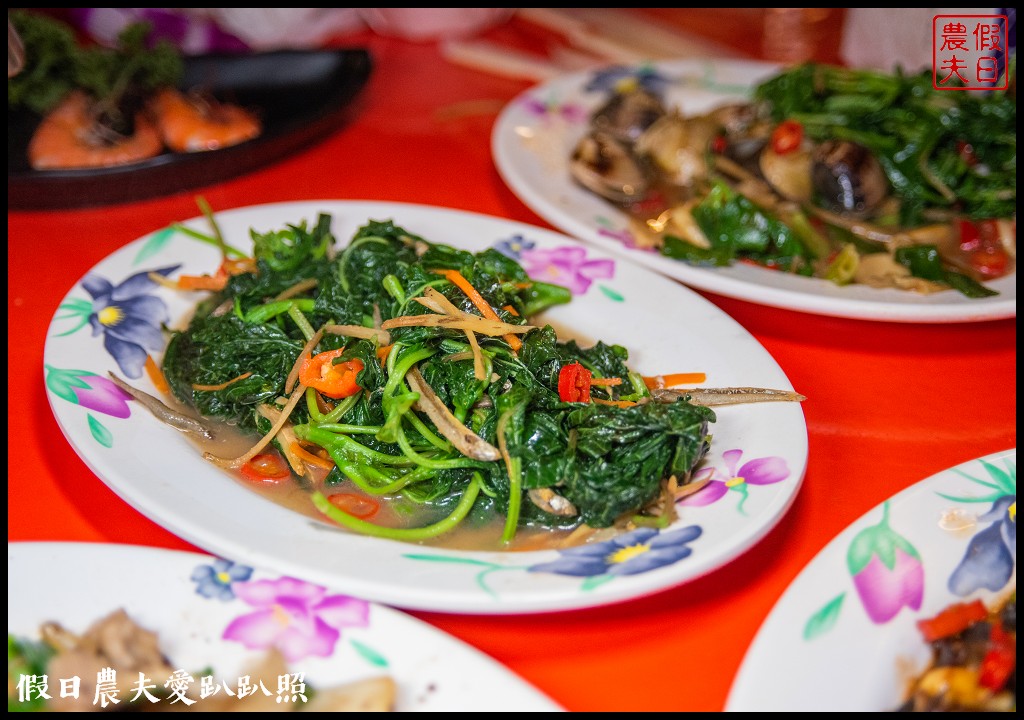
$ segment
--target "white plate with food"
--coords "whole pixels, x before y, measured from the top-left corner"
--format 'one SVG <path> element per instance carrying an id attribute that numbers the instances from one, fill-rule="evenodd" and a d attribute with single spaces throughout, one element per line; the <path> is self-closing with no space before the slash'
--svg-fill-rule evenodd
<path id="1" fill-rule="evenodd" d="M 965 226 L 909 213 L 902 228 L 881 217 L 905 208 L 945 203 L 942 214 L 954 213 L 949 203 L 966 201 L 932 173 L 926 174 L 936 187 L 904 179 L 909 189 L 896 194 L 875 157 L 880 151 L 864 151 L 845 138 L 840 148 L 861 159 L 854 163 L 835 151 L 814 155 L 826 143 L 803 128 L 837 122 L 853 127 L 846 135 L 864 141 L 876 127 L 853 117 L 829 118 L 802 89 L 812 83 L 788 80 L 788 87 L 770 93 L 781 114 L 788 102 L 804 125 L 769 142 L 766 123 L 752 124 L 743 113 L 710 114 L 718 108 L 748 104 L 757 86 L 781 73 L 780 65 L 736 60 L 678 60 L 608 68 L 565 75 L 529 88 L 504 107 L 492 130 L 492 152 L 499 174 L 523 203 L 560 230 L 595 246 L 613 251 L 698 289 L 761 304 L 822 315 L 881 321 L 928 323 L 966 322 L 1015 317 L 1015 104 L 1004 122 L 1006 138 L 991 126 L 975 127 L 981 143 L 1002 162 L 999 188 L 972 169 L 966 182 L 984 183 L 984 192 L 970 197 L 975 219 L 998 211 L 985 198 L 999 195 L 998 218 Z M 842 92 L 847 109 L 881 103 L 901 86 L 891 79 L 857 85 L 878 90 L 871 96 Z M 950 138 L 949 163 L 983 167 L 973 156 L 958 157 Z M 902 120 L 901 133 L 918 133 L 923 122 Z M 944 93 L 960 102 L 980 102 L 974 93 Z M 887 131 L 877 131 L 871 142 L 892 142 Z M 850 79 L 837 76 L 834 87 L 851 87 Z M 865 168 L 852 178 L 842 174 L 847 167 Z M 918 247 L 896 251 L 909 236 Z M 707 202 L 706 187 L 719 188 L 716 197 Z M 724 127 L 744 128 L 726 136 Z M 949 288 L 961 282 L 966 292 Z"/>
<path id="2" fill-rule="evenodd" d="M 503 708 L 520 711 L 562 711 L 556 703 L 492 658 L 429 625 L 395 610 L 345 595 L 343 591 L 209 555 L 138 546 L 85 543 L 25 542 L 8 544 L 8 586 L 22 590 L 9 593 L 8 630 L 29 653 L 9 652 L 9 706 L 30 708 L 46 694 L 47 709 L 84 710 L 121 709 L 137 698 L 136 709 L 179 709 L 231 711 L 307 710 L 486 711 L 500 698 Z M 62 650 L 33 665 L 31 648 L 54 646 Z M 115 673 L 107 686 L 96 675 L 108 667 Z M 140 692 L 139 671 L 145 672 L 147 693 Z M 71 697 L 76 676 L 78 698 Z"/>
<path id="3" fill-rule="evenodd" d="M 781 520 L 796 496 L 806 470 L 807 434 L 802 407 L 782 369 L 749 333 L 713 305 L 680 284 L 544 229 L 474 213 L 408 204 L 328 200 L 262 205 L 218 212 L 215 217 L 231 262 L 224 263 L 206 216 L 161 229 L 117 250 L 71 288 L 49 328 L 44 367 L 50 405 L 69 442 L 97 475 L 134 508 L 204 550 L 341 589 L 355 596 L 410 609 L 486 614 L 543 612 L 595 606 L 647 595 L 702 576 L 745 552 Z M 708 406 L 715 388 L 741 388 L 776 391 L 784 401 Z M 224 286 L 218 267 L 235 273 L 220 299 L 179 287 Z M 661 381 L 706 398 L 700 407 L 654 387 Z M 243 251 L 252 252 L 251 231 L 260 238 L 260 272 L 248 273 Z M 498 320 L 485 319 L 472 296 L 483 294 Z M 216 440 L 194 439 L 185 431 L 198 421 Z M 158 398 L 162 420 L 142 404 Z"/>
<path id="4" fill-rule="evenodd" d="M 1012 449 L 965 462 L 918 482 L 865 514 L 832 540 L 791 583 L 758 632 L 741 665 L 727 701 L 728 711 L 894 711 L 905 706 L 919 710 L 1006 709 L 1009 664 L 994 661 L 1000 654 L 997 649 L 984 672 L 977 665 L 994 647 L 960 653 L 976 656 L 974 664 L 957 667 L 959 691 L 941 695 L 951 684 L 939 680 L 947 667 L 922 684 L 925 689 L 915 696 L 919 680 L 934 669 L 931 643 L 955 638 L 962 648 L 997 635 L 986 631 L 972 642 L 959 633 L 972 624 L 989 620 L 1009 601 L 1015 605 L 1015 552 L 1016 450 Z"/>

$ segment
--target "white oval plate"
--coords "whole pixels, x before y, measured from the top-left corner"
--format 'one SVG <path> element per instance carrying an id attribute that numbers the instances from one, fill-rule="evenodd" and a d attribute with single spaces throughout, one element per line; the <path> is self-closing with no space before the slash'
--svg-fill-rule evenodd
<path id="1" fill-rule="evenodd" d="M 972 300 L 953 290 L 928 295 L 891 289 L 878 289 L 865 286 L 839 286 L 821 279 L 807 278 L 741 263 L 721 268 L 698 267 L 632 246 L 626 215 L 573 182 L 567 163 L 578 139 L 586 132 L 589 113 L 603 102 L 607 90 L 588 90 L 594 71 L 565 75 L 530 88 L 511 101 L 501 112 L 492 130 L 492 153 L 499 173 L 511 189 L 531 209 L 560 230 L 593 245 L 615 252 L 696 288 L 760 304 L 821 315 L 893 322 L 948 323 L 1008 318 L 1016 315 L 1016 273 L 988 284 L 1000 294 Z M 749 61 L 719 60 L 677 60 L 623 69 L 626 73 L 653 72 L 663 81 L 666 101 L 688 115 L 704 112 L 724 103 L 747 99 L 752 86 L 779 71 L 778 65 Z"/>
<path id="2" fill-rule="evenodd" d="M 105 405 L 79 385 L 102 384 L 98 377 L 118 368 L 100 336 L 90 334 L 88 320 L 105 301 L 92 299 L 81 283 L 70 290 L 49 329 L 44 356 L 49 402 L 66 437 L 91 469 L 131 506 L 206 551 L 340 588 L 352 595 L 404 608 L 471 613 L 520 613 L 589 607 L 645 595 L 703 575 L 738 556 L 766 534 L 790 507 L 806 470 L 807 436 L 803 411 L 798 403 L 770 403 L 722 408 L 711 428 L 714 438 L 706 467 L 723 481 L 736 474 L 736 461 L 764 466 L 750 483 L 735 484 L 719 499 L 720 482 L 701 494 L 710 504 L 682 508 L 677 523 L 654 538 L 634 537 L 643 547 L 673 543 L 676 552 L 646 554 L 651 558 L 675 560 L 667 564 L 611 562 L 615 547 L 609 546 L 609 565 L 589 564 L 585 572 L 561 552 L 460 552 L 350 534 L 267 500 L 204 460 L 190 441 L 134 403 Z M 320 211 L 332 214 L 334 235 L 343 244 L 369 219 L 390 220 L 429 240 L 478 251 L 494 245 L 519 254 L 521 263 L 537 277 L 569 285 L 578 292 L 572 302 L 549 311 L 544 317 L 566 338 L 570 332 L 583 347 L 602 340 L 629 348 L 631 365 L 644 374 L 706 371 L 707 387 L 740 385 L 793 389 L 779 365 L 750 334 L 710 302 L 667 278 L 585 247 L 558 233 L 501 219 L 448 209 L 380 202 L 314 201 L 263 205 L 220 212 L 216 216 L 228 242 L 248 251 L 250 227 L 265 233 L 305 219 L 312 227 Z M 134 274 L 180 264 L 179 273 L 198 274 L 220 265 L 217 249 L 165 228 L 131 243 L 94 267 L 89 286 L 115 287 Z M 152 285 L 144 291 L 166 304 L 172 323 L 186 316 L 196 298 Z M 157 392 L 146 378 L 127 378 L 143 391 Z M 189 226 L 208 230 L 204 218 L 193 218 Z M 696 539 L 671 534 L 682 528 Z M 562 559 L 561 568 L 544 565 Z"/>
<path id="3" fill-rule="evenodd" d="M 791 583 L 760 628 L 739 669 L 726 705 L 726 711 L 893 711 L 903 703 L 911 680 L 926 668 L 932 653 L 914 623 L 933 616 L 950 604 L 980 598 L 991 607 L 1009 595 L 1016 583 L 1015 550 L 1016 449 L 1012 449 L 969 461 L 918 482 L 862 516 L 828 544 Z M 882 562 L 885 557 L 895 558 L 892 571 Z"/>
<path id="4" fill-rule="evenodd" d="M 290 673 L 304 673 L 307 687 L 325 689 L 359 679 L 390 675 L 397 685 L 395 711 L 489 711 L 499 702 L 503 709 L 526 711 L 563 711 L 561 707 L 491 657 L 425 623 L 392 609 L 343 595 L 332 589 L 203 554 L 137 546 L 91 543 L 20 542 L 8 544 L 8 585 L 21 590 L 9 592 L 8 632 L 38 640 L 40 624 L 55 620 L 76 634 L 120 607 L 140 625 L 159 634 L 160 646 L 173 666 L 191 673 L 199 689 L 199 672 L 208 667 L 217 679 L 237 688 L 236 679 L 276 645 L 256 636 L 258 616 L 272 611 L 245 601 L 247 583 L 291 604 L 299 600 L 311 616 L 322 621 L 315 632 L 306 629 L 314 624 L 293 623 L 291 628 L 307 642 L 292 642 L 294 656 L 287 661 Z M 263 678 L 266 689 L 277 694 L 276 678 Z M 50 695 L 60 690 L 59 678 L 49 677 Z M 318 613 L 318 609 L 329 606 L 345 612 Z M 229 625 L 248 627 L 226 636 Z M 272 622 L 289 614 L 277 611 Z M 161 686 L 167 679 L 149 678 Z M 202 709 L 202 698 L 192 708 Z"/>

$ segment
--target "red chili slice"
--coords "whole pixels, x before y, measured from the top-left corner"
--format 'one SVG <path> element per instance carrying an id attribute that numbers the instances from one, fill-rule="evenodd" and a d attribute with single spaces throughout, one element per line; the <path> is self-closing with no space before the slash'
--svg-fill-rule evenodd
<path id="1" fill-rule="evenodd" d="M 804 129 L 801 123 L 795 120 L 785 120 L 776 127 L 771 136 L 770 142 L 772 149 L 775 153 L 780 155 L 795 151 L 799 148 L 803 140 Z"/>
<path id="2" fill-rule="evenodd" d="M 559 397 L 564 402 L 591 402 L 590 392 L 592 381 L 592 373 L 578 362 L 562 366 L 559 374 L 558 385 Z"/>

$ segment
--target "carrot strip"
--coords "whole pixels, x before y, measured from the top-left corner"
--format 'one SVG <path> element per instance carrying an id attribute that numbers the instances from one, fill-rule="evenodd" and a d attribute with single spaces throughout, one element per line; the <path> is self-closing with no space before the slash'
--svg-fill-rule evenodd
<path id="1" fill-rule="evenodd" d="M 617 386 L 622 384 L 622 379 L 618 377 L 614 377 L 610 378 L 591 378 L 591 384 L 597 386 Z"/>
<path id="2" fill-rule="evenodd" d="M 311 464 L 328 470 L 333 469 L 336 463 L 324 459 L 308 451 L 298 442 L 293 442 L 290 447 L 290 450 L 301 459 Z"/>
<path id="3" fill-rule="evenodd" d="M 164 394 L 169 393 L 169 385 L 163 373 L 151 356 L 147 355 L 145 366 L 146 371 L 151 381 L 158 391 Z"/>
<path id="4" fill-rule="evenodd" d="M 502 309 L 508 312 L 514 316 L 519 317 L 519 314 L 513 306 L 509 304 L 503 307 Z"/>
<path id="5" fill-rule="evenodd" d="M 591 398 L 593 403 L 605 405 L 611 405 L 622 408 L 630 407 L 636 405 L 636 403 L 631 401 L 623 401 L 607 400 L 596 398 Z"/>
<path id="6" fill-rule="evenodd" d="M 389 344 L 378 347 L 376 354 L 381 365 L 384 366 L 386 365 L 387 358 L 391 351 L 394 345 L 394 343 Z"/>
<path id="7" fill-rule="evenodd" d="M 211 276 L 207 275 L 196 276 L 192 275 L 181 275 L 177 281 L 177 288 L 181 290 L 190 290 L 188 291 L 202 290 L 219 291 L 226 287 L 228 276 L 226 275 Z"/>
<path id="8" fill-rule="evenodd" d="M 225 274 L 229 276 L 252 272 L 256 272 L 257 267 L 255 258 L 244 257 L 246 258 L 225 258 L 218 270 L 218 274 Z M 314 286 L 316 281 L 313 281 Z"/>
<path id="9" fill-rule="evenodd" d="M 459 288 L 481 312 L 484 317 L 500 322 L 499 316 L 483 297 L 458 270 L 447 269 L 436 271 Z M 514 351 L 518 351 L 523 344 L 514 334 L 506 334 L 504 338 Z"/>
<path id="10" fill-rule="evenodd" d="M 240 374 L 239 376 L 238 376 L 223 383 L 211 385 L 192 384 L 193 390 L 204 391 L 217 391 L 222 390 L 235 383 L 252 375 L 251 371 Z"/>
<path id="11" fill-rule="evenodd" d="M 644 376 L 643 380 L 648 389 L 662 389 L 683 384 L 698 384 L 706 382 L 706 373 L 700 372 L 693 372 L 691 373 L 677 373 L 664 375 L 650 376 Z"/>

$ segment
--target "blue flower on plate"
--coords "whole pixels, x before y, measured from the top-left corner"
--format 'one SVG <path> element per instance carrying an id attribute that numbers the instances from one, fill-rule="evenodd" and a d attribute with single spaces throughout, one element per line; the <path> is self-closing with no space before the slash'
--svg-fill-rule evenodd
<path id="1" fill-rule="evenodd" d="M 978 518 L 979 522 L 990 522 L 989 526 L 972 537 L 963 558 L 950 577 L 948 585 L 951 591 L 960 596 L 966 596 L 981 588 L 997 591 L 1003 588 L 1011 579 L 1015 566 L 1016 536 L 1016 522 L 1015 511 L 1016 495 L 1003 497 L 994 502 L 990 510 Z"/>
<path id="2" fill-rule="evenodd" d="M 980 461 L 988 476 L 984 479 L 966 476 L 973 482 L 990 490 L 984 496 L 956 497 L 939 493 L 942 497 L 959 502 L 992 502 L 990 509 L 978 517 L 978 523 L 990 523 L 987 527 L 974 535 L 969 542 L 963 557 L 948 580 L 949 590 L 959 596 L 966 596 L 983 587 L 994 592 L 1006 586 L 1010 581 L 1015 569 L 1016 541 L 1016 469 L 1015 460 L 1005 460 L 1005 470 L 992 463 Z"/>
<path id="3" fill-rule="evenodd" d="M 211 565 L 199 565 L 193 572 L 190 579 L 197 584 L 196 593 L 207 598 L 228 601 L 234 599 L 235 595 L 231 585 L 235 582 L 240 582 L 249 580 L 253 573 L 253 568 L 218 557 Z"/>
<path id="4" fill-rule="evenodd" d="M 117 285 L 96 274 L 89 274 L 82 281 L 81 285 L 93 298 L 91 312 L 88 319 L 93 329 L 93 336 L 103 335 L 104 347 L 116 361 L 122 372 L 130 378 L 141 378 L 148 354 L 147 350 L 160 350 L 166 344 L 160 327 L 169 320 L 167 307 L 161 299 L 149 292 L 158 285 L 150 277 L 151 272 L 166 276 L 181 266 L 177 265 L 156 270 L 136 273 Z"/>
<path id="5" fill-rule="evenodd" d="M 587 92 L 597 92 L 624 91 L 638 86 L 657 96 L 662 96 L 673 81 L 660 73 L 651 64 L 643 64 L 638 66 L 615 65 L 595 72 L 584 88 Z"/>
<path id="6" fill-rule="evenodd" d="M 510 258 L 518 260 L 524 251 L 532 250 L 536 244 L 534 241 L 526 239 L 523 235 L 518 233 L 507 239 L 496 242 L 493 247 L 500 253 Z"/>
<path id="7" fill-rule="evenodd" d="M 694 551 L 688 545 L 703 534 L 700 526 L 692 525 L 672 532 L 660 533 L 657 529 L 641 528 L 603 542 L 575 547 L 559 551 L 560 557 L 553 561 L 531 566 L 529 572 L 546 572 L 572 576 L 589 577 L 604 575 L 632 575 L 646 572 L 675 563 L 689 556 Z"/>

